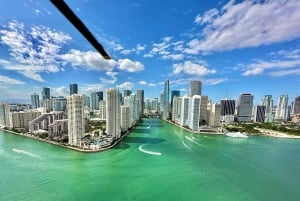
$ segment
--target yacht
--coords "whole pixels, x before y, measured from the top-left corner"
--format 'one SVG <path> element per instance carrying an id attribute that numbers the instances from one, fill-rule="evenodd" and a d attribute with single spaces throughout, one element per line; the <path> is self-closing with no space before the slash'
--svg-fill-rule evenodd
<path id="1" fill-rule="evenodd" d="M 229 137 L 242 138 L 248 138 L 248 136 L 240 132 L 229 132 L 225 134 L 225 135 Z"/>

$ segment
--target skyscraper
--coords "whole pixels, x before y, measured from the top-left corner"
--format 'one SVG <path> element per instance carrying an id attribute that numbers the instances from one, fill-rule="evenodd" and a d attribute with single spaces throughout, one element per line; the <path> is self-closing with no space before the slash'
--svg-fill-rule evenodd
<path id="1" fill-rule="evenodd" d="M 237 121 L 240 122 L 250 122 L 251 120 L 253 108 L 253 95 L 249 94 L 241 94 L 238 99 L 237 102 Z"/>
<path id="2" fill-rule="evenodd" d="M 189 125 L 188 123 L 189 128 L 193 131 L 198 131 L 199 129 L 200 111 L 201 100 L 201 96 L 199 95 L 195 95 L 189 99 L 190 104 L 189 102 L 189 112 L 188 110 L 189 118 Z"/>
<path id="3" fill-rule="evenodd" d="M 265 95 L 264 99 L 262 101 L 262 105 L 265 106 L 265 116 L 264 114 L 265 119 L 264 122 L 273 122 L 273 114 L 272 112 L 273 108 L 273 104 L 272 95 Z"/>
<path id="4" fill-rule="evenodd" d="M 189 100 L 190 98 L 185 96 L 184 97 L 180 97 L 181 101 L 181 108 L 180 121 L 180 125 L 183 126 L 188 126 L 189 114 Z"/>
<path id="5" fill-rule="evenodd" d="M 78 94 L 78 85 L 76 84 L 70 84 L 70 95 L 74 94 Z"/>
<path id="6" fill-rule="evenodd" d="M 50 99 L 50 88 L 46 87 L 43 87 L 42 96 L 42 100 Z"/>
<path id="7" fill-rule="evenodd" d="M 124 90 L 124 97 L 131 96 L 129 95 L 133 92 L 130 90 Z"/>
<path id="8" fill-rule="evenodd" d="M 68 140 L 70 145 L 80 146 L 81 144 L 81 140 L 84 135 L 85 131 L 84 112 L 84 100 L 82 96 L 78 94 L 74 94 L 70 96 L 69 96 L 67 100 L 68 114 L 68 135 L 69 139 Z"/>
<path id="9" fill-rule="evenodd" d="M 287 121 L 288 117 L 288 95 L 281 95 L 279 99 L 278 98 L 278 102 L 275 115 L 275 119 L 278 121 Z"/>
<path id="10" fill-rule="evenodd" d="M 170 91 L 169 84 L 169 80 L 166 80 L 164 86 L 164 102 L 163 117 L 164 121 L 165 119 L 166 121 L 169 116 L 169 97 Z"/>
<path id="11" fill-rule="evenodd" d="M 120 138 L 121 134 L 120 121 L 120 100 L 119 91 L 116 89 L 108 89 L 106 92 L 106 130 L 108 135 L 113 137 L 113 139 L 117 139 Z"/>
<path id="12" fill-rule="evenodd" d="M 173 100 L 174 96 L 180 97 L 180 91 L 176 90 L 172 90 L 171 93 L 171 107 L 173 107 Z"/>
<path id="13" fill-rule="evenodd" d="M 297 96 L 295 99 L 294 104 L 293 102 L 292 113 L 293 115 L 300 114 L 300 96 Z"/>
<path id="14" fill-rule="evenodd" d="M 199 120 L 201 124 L 207 124 L 209 120 L 208 119 L 207 110 L 208 100 L 208 96 L 205 96 L 201 95 L 200 98 L 201 99 L 200 104 L 200 118 Z"/>
<path id="15" fill-rule="evenodd" d="M 35 93 L 31 95 L 31 100 L 32 108 L 35 109 L 40 107 L 40 103 L 39 96 L 37 93 Z"/>
<path id="16" fill-rule="evenodd" d="M 137 104 L 140 106 L 138 106 L 139 108 L 139 117 L 142 117 L 144 110 L 144 90 L 137 90 L 136 96 L 137 100 Z"/>
<path id="17" fill-rule="evenodd" d="M 190 84 L 190 97 L 192 97 L 194 95 L 201 95 L 202 92 L 201 87 L 202 84 L 201 81 L 191 81 Z"/>
<path id="18" fill-rule="evenodd" d="M 128 130 L 128 129 L 130 126 L 130 107 L 128 106 L 123 106 L 125 105 L 121 106 L 121 129 L 123 132 Z"/>
<path id="19" fill-rule="evenodd" d="M 0 103 L 0 125 L 2 126 L 9 127 L 9 118 L 10 108 L 8 103 Z"/>
<path id="20" fill-rule="evenodd" d="M 266 118 L 265 117 L 266 111 L 265 113 L 266 107 L 267 106 L 256 105 L 258 106 L 254 106 L 253 113 L 253 121 L 256 122 L 264 122 Z"/>
<path id="21" fill-rule="evenodd" d="M 209 117 L 209 126 L 213 127 L 217 127 L 220 126 L 220 120 L 221 108 L 221 104 L 216 103 L 214 104 L 208 103 L 210 104 Z"/>
<path id="22" fill-rule="evenodd" d="M 172 106 L 173 104 L 172 111 L 172 121 L 176 122 L 175 121 L 179 122 L 178 121 L 179 117 L 180 119 L 181 109 L 181 101 L 180 97 L 176 96 L 173 97 Z"/>
<path id="23" fill-rule="evenodd" d="M 234 121 L 235 105 L 235 100 L 231 100 L 226 99 L 222 100 L 221 101 L 221 116 L 220 118 L 221 122 L 230 123 Z"/>
<path id="24" fill-rule="evenodd" d="M 99 102 L 103 100 L 103 91 L 98 91 L 100 92 L 92 92 L 91 95 L 91 109 L 94 110 L 98 110 L 99 108 Z"/>

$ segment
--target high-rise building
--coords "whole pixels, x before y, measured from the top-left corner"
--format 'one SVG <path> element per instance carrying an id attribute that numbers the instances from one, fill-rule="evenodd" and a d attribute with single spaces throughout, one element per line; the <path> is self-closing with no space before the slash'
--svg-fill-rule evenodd
<path id="1" fill-rule="evenodd" d="M 189 99 L 190 103 L 189 104 L 189 112 L 188 110 L 189 116 L 189 125 L 188 123 L 189 128 L 193 131 L 198 131 L 199 129 L 200 114 L 201 96 L 199 95 L 195 95 Z"/>
<path id="2" fill-rule="evenodd" d="M 287 121 L 288 119 L 288 95 L 281 95 L 279 99 L 278 98 L 278 103 L 276 108 L 275 119 L 278 121 Z"/>
<path id="3" fill-rule="evenodd" d="M 41 112 L 36 110 L 30 110 L 30 111 L 12 112 L 10 112 L 10 116 L 9 118 L 10 122 L 9 123 L 9 127 L 14 128 L 23 128 L 28 131 L 29 127 L 29 122 L 33 120 L 41 115 Z"/>
<path id="4" fill-rule="evenodd" d="M 8 103 L 0 103 L 0 125 L 2 126 L 9 127 L 9 121 L 10 107 Z"/>
<path id="5" fill-rule="evenodd" d="M 70 95 L 74 94 L 78 94 L 78 85 L 76 84 L 70 84 Z"/>
<path id="6" fill-rule="evenodd" d="M 220 122 L 221 108 L 221 104 L 216 103 L 214 104 L 209 103 L 210 107 L 209 114 L 209 120 L 208 125 L 212 127 L 216 127 L 220 126 Z"/>
<path id="7" fill-rule="evenodd" d="M 124 90 L 124 97 L 131 96 L 129 95 L 133 92 L 130 90 Z"/>
<path id="8" fill-rule="evenodd" d="M 169 80 L 166 80 L 164 86 L 164 102 L 163 117 L 164 121 L 165 119 L 166 121 L 169 116 L 169 97 L 170 91 L 169 84 Z"/>
<path id="9" fill-rule="evenodd" d="M 83 96 L 78 94 L 73 94 L 67 98 L 68 112 L 68 130 L 69 144 L 77 146 L 81 146 L 81 141 L 82 137 L 84 137 L 85 130 L 84 111 L 84 103 Z"/>
<path id="10" fill-rule="evenodd" d="M 208 117 L 207 110 L 208 100 L 208 96 L 205 96 L 201 95 L 200 98 L 201 99 L 200 104 L 201 102 L 200 107 L 200 117 L 199 122 L 200 120 L 201 125 L 203 125 L 207 124 L 209 120 Z"/>
<path id="11" fill-rule="evenodd" d="M 67 107 L 67 99 L 61 96 L 62 97 L 58 97 L 52 98 L 53 100 L 52 105 L 53 103 L 53 111 L 66 111 Z"/>
<path id="12" fill-rule="evenodd" d="M 155 110 L 153 111 L 158 112 L 158 98 L 153 98 L 151 101 L 151 110 Z"/>
<path id="13" fill-rule="evenodd" d="M 90 107 L 90 97 L 86 95 L 83 95 L 84 101 L 84 106 Z"/>
<path id="14" fill-rule="evenodd" d="M 32 108 L 35 109 L 40 107 L 40 103 L 39 96 L 37 93 L 35 93 L 31 95 L 31 100 Z"/>
<path id="15" fill-rule="evenodd" d="M 293 103 L 292 110 L 292 115 L 295 115 L 300 114 L 300 96 L 297 96 L 294 101 Z"/>
<path id="16" fill-rule="evenodd" d="M 234 122 L 235 105 L 235 100 L 223 99 L 225 100 L 221 100 L 221 116 L 220 118 L 221 122 L 228 123 Z"/>
<path id="17" fill-rule="evenodd" d="M 172 121 L 177 122 L 179 122 L 179 120 L 181 112 L 181 101 L 180 97 L 176 96 L 173 97 L 172 106 L 173 104 L 172 111 Z"/>
<path id="18" fill-rule="evenodd" d="M 191 81 L 190 84 L 190 97 L 192 97 L 194 95 L 201 95 L 202 91 L 201 89 L 202 85 L 201 81 Z"/>
<path id="19" fill-rule="evenodd" d="M 171 109 L 173 106 L 173 100 L 174 96 L 180 97 L 180 91 L 178 90 L 172 90 L 171 93 Z"/>
<path id="20" fill-rule="evenodd" d="M 123 132 L 127 131 L 130 126 L 130 107 L 128 106 L 123 106 L 125 105 L 121 106 L 121 129 Z"/>
<path id="21" fill-rule="evenodd" d="M 50 99 L 50 88 L 46 87 L 43 87 L 42 96 L 42 100 Z"/>
<path id="22" fill-rule="evenodd" d="M 253 120 L 254 122 L 258 122 L 260 123 L 265 122 L 266 106 L 256 105 L 258 106 L 254 106 L 253 111 Z"/>
<path id="23" fill-rule="evenodd" d="M 103 91 L 98 91 L 100 92 L 92 92 L 91 95 L 91 109 L 94 110 L 98 110 L 99 108 L 99 102 L 103 100 Z"/>
<path id="24" fill-rule="evenodd" d="M 264 99 L 262 101 L 262 105 L 265 106 L 265 112 L 264 116 L 265 118 L 264 122 L 268 122 L 269 123 L 273 122 L 273 115 L 272 110 L 273 112 L 273 104 L 272 95 L 265 95 Z"/>
<path id="25" fill-rule="evenodd" d="M 252 117 L 253 105 L 253 95 L 249 94 L 241 94 L 238 99 L 237 102 L 237 109 L 236 107 L 237 113 L 237 121 L 240 122 L 250 122 Z"/>
<path id="26" fill-rule="evenodd" d="M 191 98 L 183 96 L 185 97 L 180 97 L 181 101 L 181 108 L 180 121 L 180 125 L 183 126 L 188 126 L 189 114 L 189 99 Z"/>
<path id="27" fill-rule="evenodd" d="M 165 100 L 165 94 L 163 93 L 161 93 L 160 98 L 160 111 L 163 115 Z"/>
<path id="28" fill-rule="evenodd" d="M 120 125 L 120 98 L 118 89 L 108 89 L 106 92 L 106 130 L 108 135 L 113 137 L 113 139 L 117 139 L 120 138 L 121 134 Z"/>
<path id="29" fill-rule="evenodd" d="M 137 90 L 136 96 L 137 100 L 137 104 L 140 106 L 138 106 L 139 108 L 139 117 L 142 117 L 144 110 L 144 90 Z"/>

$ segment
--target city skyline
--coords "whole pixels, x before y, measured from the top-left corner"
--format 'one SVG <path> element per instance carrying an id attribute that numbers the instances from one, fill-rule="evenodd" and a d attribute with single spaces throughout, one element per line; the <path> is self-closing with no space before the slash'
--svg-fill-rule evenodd
<path id="1" fill-rule="evenodd" d="M 290 104 L 299 93 L 295 88 L 300 82 L 300 47 L 300 28 L 297 24 L 300 20 L 300 2 L 292 0 L 282 2 L 276 1 L 259 2 L 249 1 L 243 2 L 225 1 L 200 3 L 192 0 L 188 2 L 183 1 L 161 2 L 149 2 L 111 1 L 104 4 L 97 1 L 65 1 L 83 21 L 91 31 L 104 46 L 112 57 L 112 61 L 105 61 L 95 50 L 50 2 L 26 1 L 4 2 L 0 9 L 1 14 L 0 39 L 0 101 L 8 99 L 25 99 L 30 101 L 30 95 L 34 93 L 41 94 L 43 87 L 51 88 L 51 96 L 69 96 L 69 84 L 78 83 L 78 93 L 90 96 L 91 92 L 104 91 L 108 88 L 130 89 L 134 92 L 141 89 L 145 91 L 145 99 L 159 98 L 164 88 L 164 80 L 170 80 L 170 91 L 179 90 L 181 95 L 188 94 L 190 81 L 197 80 L 202 82 L 202 94 L 217 102 L 224 98 L 237 99 L 240 94 L 247 93 L 254 95 L 254 104 L 258 104 L 267 94 L 272 95 L 275 104 L 282 95 L 288 95 Z"/>

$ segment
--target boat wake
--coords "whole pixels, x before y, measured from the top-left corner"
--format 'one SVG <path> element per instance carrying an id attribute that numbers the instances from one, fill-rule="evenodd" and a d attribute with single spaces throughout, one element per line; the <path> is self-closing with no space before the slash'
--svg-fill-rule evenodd
<path id="1" fill-rule="evenodd" d="M 147 144 L 143 144 L 139 146 L 139 151 L 144 152 L 142 153 L 146 153 L 152 155 L 157 155 L 158 156 L 163 154 L 160 152 L 156 152 L 148 150 L 143 149 L 143 147 Z"/>
<path id="2" fill-rule="evenodd" d="M 28 156 L 41 159 L 41 157 L 32 153 L 28 152 L 24 150 L 18 149 L 13 148 L 12 151 L 19 154 L 23 154 Z"/>
<path id="3" fill-rule="evenodd" d="M 150 125 L 146 128 L 149 129 L 151 128 L 151 125 Z"/>
<path id="4" fill-rule="evenodd" d="M 182 143 L 184 146 L 186 148 L 191 151 L 193 150 L 183 141 L 182 142 Z"/>
<path id="5" fill-rule="evenodd" d="M 201 144 L 195 140 L 197 138 L 186 136 L 185 137 L 185 138 L 194 143 L 198 145 L 203 146 L 202 144 Z"/>

